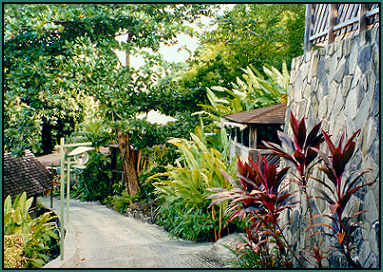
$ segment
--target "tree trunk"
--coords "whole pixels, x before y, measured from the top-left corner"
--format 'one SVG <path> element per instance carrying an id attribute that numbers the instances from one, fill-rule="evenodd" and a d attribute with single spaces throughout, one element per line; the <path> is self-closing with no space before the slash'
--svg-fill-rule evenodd
<path id="1" fill-rule="evenodd" d="M 52 140 L 52 127 L 49 123 L 45 118 L 43 118 L 42 129 L 41 131 L 42 143 L 43 154 L 50 154 L 54 148 L 54 146 Z"/>
<path id="2" fill-rule="evenodd" d="M 129 143 L 129 136 L 125 134 L 121 131 L 119 130 L 117 133 L 120 152 L 121 154 L 122 166 L 124 173 L 124 183 L 129 185 L 128 186 L 129 195 L 134 196 L 137 194 L 138 190 L 138 179 L 133 156 L 133 150 L 131 150 Z"/>

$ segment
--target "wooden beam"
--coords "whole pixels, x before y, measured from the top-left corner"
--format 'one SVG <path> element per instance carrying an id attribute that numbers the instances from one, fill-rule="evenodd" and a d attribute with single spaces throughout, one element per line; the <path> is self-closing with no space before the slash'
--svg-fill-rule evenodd
<path id="1" fill-rule="evenodd" d="M 311 43 L 310 39 L 312 24 L 312 4 L 306 4 L 305 24 L 305 28 L 304 50 L 305 59 L 307 54 L 307 53 L 311 51 L 312 44 Z"/>
<path id="2" fill-rule="evenodd" d="M 329 4 L 329 8 L 328 25 L 328 44 L 334 42 L 335 38 L 334 27 L 336 23 L 337 13 L 337 5 L 335 4 Z"/>
<path id="3" fill-rule="evenodd" d="M 366 15 L 367 11 L 367 4 L 360 4 L 359 11 L 359 33 L 366 30 L 367 28 L 367 19 Z"/>
<path id="4" fill-rule="evenodd" d="M 249 147 L 252 148 L 256 148 L 257 141 L 257 137 L 256 128 L 252 127 L 250 127 L 249 138 Z"/>

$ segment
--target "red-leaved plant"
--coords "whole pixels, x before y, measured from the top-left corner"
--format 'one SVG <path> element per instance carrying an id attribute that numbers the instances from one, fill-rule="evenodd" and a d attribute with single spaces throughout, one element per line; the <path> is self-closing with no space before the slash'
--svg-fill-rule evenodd
<path id="1" fill-rule="evenodd" d="M 278 131 L 278 135 L 281 142 L 282 146 L 276 144 L 271 142 L 264 142 L 264 145 L 276 155 L 289 161 L 292 165 L 297 170 L 296 181 L 301 188 L 306 192 L 306 188 L 311 174 L 311 169 L 315 164 L 313 163 L 318 154 L 317 150 L 322 142 L 324 141 L 322 133 L 320 133 L 321 122 L 315 125 L 308 134 L 304 116 L 301 120 L 297 120 L 292 111 L 290 113 L 290 123 L 293 133 L 293 139 L 281 131 Z"/>
<path id="2" fill-rule="evenodd" d="M 308 212 L 308 225 L 314 224 L 312 220 L 313 216 L 312 209 L 310 201 L 311 197 L 308 193 L 307 189 L 314 167 L 319 161 L 315 159 L 318 157 L 318 150 L 320 146 L 324 141 L 323 135 L 320 130 L 321 126 L 321 122 L 318 123 L 308 132 L 305 121 L 305 117 L 303 117 L 299 120 L 295 117 L 292 111 L 290 113 L 290 124 L 293 134 L 292 140 L 288 135 L 278 130 L 278 135 L 282 145 L 280 146 L 271 142 L 264 142 L 265 146 L 276 155 L 288 161 L 296 171 L 295 172 L 289 172 L 296 178 L 292 180 L 298 184 L 301 192 L 305 197 L 306 208 Z M 306 249 L 306 250 L 312 251 L 312 255 L 317 253 L 312 249 L 319 248 L 318 243 L 314 235 L 311 235 L 314 245 Z M 301 211 L 301 213 L 305 215 L 307 211 Z M 300 206 L 302 209 L 303 205 Z"/>
<path id="3" fill-rule="evenodd" d="M 331 141 L 330 136 L 321 128 L 321 122 L 314 126 L 308 134 L 304 118 L 297 120 L 291 111 L 290 122 L 293 133 L 292 140 L 285 133 L 279 132 L 279 137 L 283 146 L 268 142 L 263 142 L 274 154 L 290 162 L 291 170 L 297 170 L 293 173 L 294 180 L 306 197 L 306 203 L 310 221 L 309 226 L 302 224 L 297 228 L 307 230 L 317 227 L 327 227 L 332 233 L 323 232 L 323 228 L 318 232 L 311 233 L 308 237 L 313 237 L 319 234 L 329 235 L 336 238 L 337 242 L 336 246 L 344 255 L 350 266 L 360 267 L 359 262 L 351 258 L 353 235 L 358 226 L 357 217 L 366 211 L 357 211 L 350 215 L 345 213 L 346 207 L 353 195 L 363 187 L 371 185 L 376 181 L 360 184 L 362 176 L 370 170 L 356 171 L 346 178 L 344 176 L 345 169 L 353 154 L 356 146 L 355 138 L 360 131 L 359 129 L 343 146 L 345 135 L 342 134 L 337 146 Z M 316 262 L 319 268 L 323 266 L 323 260 L 328 257 L 329 250 L 321 245 L 324 241 L 323 237 L 307 248 L 305 254 L 295 253 L 283 234 L 284 229 L 289 223 L 284 226 L 280 226 L 279 217 L 282 212 L 295 206 L 297 203 L 293 201 L 294 192 L 288 192 L 289 183 L 282 183 L 289 167 L 284 168 L 278 172 L 276 165 L 269 163 L 264 157 L 259 157 L 255 163 L 250 158 L 248 163 L 242 163 L 239 159 L 237 165 L 237 175 L 238 179 L 234 179 L 224 172 L 224 176 L 233 186 L 232 190 L 214 189 L 216 193 L 210 196 L 213 200 L 211 205 L 229 200 L 229 204 L 226 212 L 230 214 L 229 221 L 235 218 L 244 219 L 249 219 L 252 224 L 244 230 L 249 240 L 242 247 L 250 248 L 260 259 L 260 266 L 265 267 L 283 266 L 288 267 L 292 265 L 288 252 L 296 259 L 300 266 L 303 266 L 303 261 Z M 322 214 L 312 215 L 309 199 L 313 198 L 307 194 L 307 187 L 313 185 L 311 179 L 324 186 L 318 189 L 320 195 L 315 197 L 320 198 L 327 202 L 330 208 L 330 214 Z M 330 182 L 312 176 L 312 171 L 322 161 L 325 166 L 318 168 L 324 172 Z M 278 251 L 279 262 L 273 262 L 271 256 L 271 241 L 275 244 Z M 321 217 L 330 219 L 332 223 L 325 223 L 313 224 L 313 220 Z M 320 146 L 324 141 L 328 145 L 330 156 L 320 151 Z"/>
<path id="4" fill-rule="evenodd" d="M 348 263 L 354 267 L 362 267 L 358 261 L 351 258 L 351 253 L 353 241 L 353 234 L 358 227 L 360 222 L 356 221 L 358 216 L 367 210 L 358 211 L 350 215 L 343 214 L 347 205 L 354 194 L 363 187 L 371 185 L 377 181 L 375 180 L 368 183 L 360 184 L 362 176 L 371 169 L 355 171 L 348 177 L 344 179 L 344 173 L 347 165 L 350 161 L 355 149 L 356 145 L 354 138 L 359 134 L 360 130 L 357 130 L 347 141 L 347 143 L 343 146 L 345 135 L 345 131 L 342 134 L 336 147 L 326 132 L 322 131 L 328 148 L 331 155 L 327 155 L 318 150 L 320 156 L 324 163 L 324 167 L 318 168 L 325 173 L 330 183 L 320 179 L 314 179 L 324 187 L 323 189 L 317 189 L 320 194 L 318 197 L 324 200 L 329 204 L 330 214 L 318 214 L 313 217 L 326 217 L 331 220 L 331 224 L 320 223 L 311 225 L 306 229 L 319 226 L 328 227 L 331 231 L 330 235 L 337 237 L 336 248 L 340 250 L 345 256 Z"/>
<path id="5" fill-rule="evenodd" d="M 231 190 L 217 189 L 213 189 L 216 193 L 210 196 L 213 200 L 211 205 L 224 201 L 231 200 L 225 212 L 230 213 L 229 220 L 236 218 L 242 219 L 246 218 L 250 219 L 250 226 L 245 230 L 249 241 L 241 247 L 246 246 L 258 254 L 261 253 L 260 260 L 262 267 L 281 266 L 290 266 L 291 262 L 287 257 L 287 248 L 294 255 L 283 234 L 283 228 L 279 224 L 278 219 L 280 215 L 284 210 L 292 208 L 296 204 L 292 198 L 292 194 L 287 191 L 281 184 L 289 168 L 287 167 L 277 171 L 277 166 L 268 162 L 264 157 L 258 156 L 256 163 L 249 158 L 249 163 L 245 162 L 243 163 L 238 158 L 237 167 L 237 174 L 238 180 L 234 179 L 224 171 L 222 171 L 227 180 L 234 186 Z M 275 243 L 277 249 L 279 258 L 273 259 L 271 255 L 269 246 L 271 242 Z"/>

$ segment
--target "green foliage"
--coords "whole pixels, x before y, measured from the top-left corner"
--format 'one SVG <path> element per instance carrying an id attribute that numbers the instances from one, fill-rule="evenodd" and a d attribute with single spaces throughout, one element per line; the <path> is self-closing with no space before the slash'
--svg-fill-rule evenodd
<path id="1" fill-rule="evenodd" d="M 177 147 L 180 156 L 176 161 L 175 166 L 167 165 L 167 172 L 158 174 L 150 177 L 148 181 L 160 177 L 167 177 L 167 179 L 157 180 L 153 183 L 160 202 L 159 214 L 157 222 L 165 226 L 171 234 L 182 237 L 186 239 L 199 240 L 205 239 L 212 240 L 217 239 L 220 235 L 225 226 L 223 222 L 224 217 L 223 212 L 224 205 L 219 207 L 218 211 L 208 209 L 209 202 L 206 198 L 211 194 L 207 188 L 213 188 L 218 186 L 226 188 L 229 184 L 224 178 L 219 169 L 228 169 L 228 171 L 233 171 L 233 165 L 228 161 L 227 152 L 219 152 L 216 148 L 207 148 L 207 141 L 202 128 L 196 130 L 197 135 L 192 133 L 190 135 L 192 140 L 180 139 L 172 139 L 168 141 Z M 216 229 L 213 222 L 219 223 Z M 212 219 L 209 219 L 209 213 Z"/>
<path id="2" fill-rule="evenodd" d="M 49 244 L 51 243 L 51 239 L 58 239 L 55 230 L 54 224 L 52 221 L 55 217 L 48 212 L 36 218 L 32 218 L 29 214 L 29 209 L 32 204 L 33 198 L 28 199 L 25 192 L 16 197 L 13 204 L 10 195 L 5 199 L 4 206 L 4 235 L 21 235 L 23 242 L 22 246 L 23 252 L 22 256 L 26 258 L 25 267 L 41 267 L 49 258 Z"/>
<path id="3" fill-rule="evenodd" d="M 80 173 L 79 178 L 78 184 L 75 185 L 73 189 L 73 196 L 82 200 L 91 201 L 102 200 L 108 196 L 113 195 L 114 189 L 115 188 L 114 183 L 115 181 L 112 180 L 111 163 L 110 157 L 103 154 L 99 152 L 94 151 L 90 153 L 90 158 L 85 169 Z"/>
<path id="4" fill-rule="evenodd" d="M 226 48 L 226 54 L 222 55 L 225 63 L 235 69 L 252 64 L 257 70 L 261 70 L 262 66 L 269 65 L 281 70 L 283 61 L 287 61 L 289 67 L 291 59 L 303 53 L 303 45 L 305 5 L 301 4 L 236 4 L 234 8 L 217 17 L 216 19 L 218 26 L 215 30 L 205 33 L 202 37 L 203 44 L 213 44 L 217 42 L 223 42 Z"/>
<path id="5" fill-rule="evenodd" d="M 72 137 L 80 136 L 85 142 L 91 142 L 93 146 L 98 147 L 103 146 L 111 142 L 112 138 L 113 140 L 112 129 L 108 126 L 107 126 L 105 122 L 101 120 L 86 120 L 80 124 L 78 131 L 72 134 Z"/>
<path id="6" fill-rule="evenodd" d="M 236 77 L 236 83 L 232 82 L 232 88 L 230 89 L 222 87 L 212 87 L 212 90 L 207 89 L 207 97 L 210 103 L 201 105 L 203 111 L 197 113 L 200 114 L 206 114 L 208 119 L 214 121 L 215 123 L 219 122 L 221 117 L 230 114 L 250 110 L 261 107 L 269 106 L 275 104 L 285 103 L 286 101 L 289 79 L 289 73 L 285 64 L 284 63 L 282 73 L 280 72 L 274 67 L 268 68 L 263 66 L 263 70 L 266 75 L 265 77 L 259 72 L 250 66 L 243 70 L 244 74 L 240 77 Z"/>
<path id="7" fill-rule="evenodd" d="M 154 67 L 162 63 L 158 51 L 161 42 L 171 44 L 179 31 L 191 33 L 188 27 L 182 26 L 185 21 L 191 22 L 201 15 L 209 15 L 213 7 L 204 5 L 102 4 L 32 4 L 28 5 L 14 4 L 6 4 L 4 11 L 5 18 L 4 41 L 4 90 L 6 94 L 5 124 L 6 151 L 17 151 L 33 147 L 37 152 L 50 153 L 59 138 L 72 133 L 76 127 L 87 115 L 89 96 L 94 97 L 100 105 L 99 110 L 112 121 L 122 119 L 131 118 L 136 112 L 149 110 L 155 106 L 150 90 L 161 73 Z M 122 68 L 114 52 L 115 49 L 125 50 L 132 54 L 143 55 L 146 64 L 140 69 Z M 118 42 L 114 37 L 121 34 L 127 34 L 128 42 Z M 10 101 L 21 101 L 22 107 L 15 112 Z M 152 48 L 151 52 L 141 50 L 145 48 Z M 17 114 L 25 117 L 17 122 L 18 118 Z"/>
<path id="8" fill-rule="evenodd" d="M 124 213 L 128 207 L 132 204 L 137 200 L 136 198 L 132 198 L 127 191 L 123 191 L 120 195 L 108 196 L 106 203 L 112 206 L 113 209 L 121 213 Z"/>

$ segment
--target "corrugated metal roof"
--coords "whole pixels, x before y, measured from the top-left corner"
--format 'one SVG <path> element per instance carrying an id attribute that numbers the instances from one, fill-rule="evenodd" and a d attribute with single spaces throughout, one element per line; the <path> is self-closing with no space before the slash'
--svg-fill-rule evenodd
<path id="1" fill-rule="evenodd" d="M 28 197 L 39 194 L 51 189 L 52 185 L 52 179 L 49 172 L 35 157 L 31 151 L 27 150 L 24 156 L 19 158 L 12 156 L 11 153 L 6 153 L 3 158 L 4 162 L 3 183 L 3 198 L 9 195 L 13 198 L 20 193 L 25 192 L 27 193 Z"/>
<path id="2" fill-rule="evenodd" d="M 253 110 L 244 112 L 236 113 L 224 116 L 223 118 L 229 121 L 244 124 L 284 124 L 286 108 L 286 104 L 280 104 L 276 105 L 260 108 Z"/>

